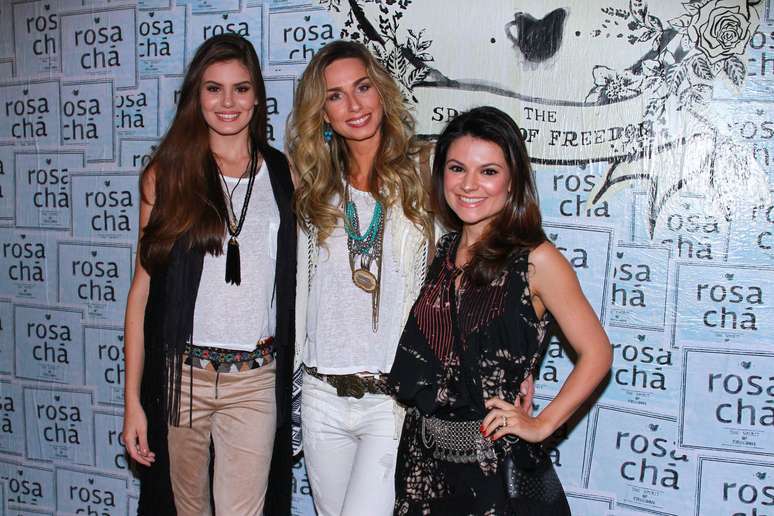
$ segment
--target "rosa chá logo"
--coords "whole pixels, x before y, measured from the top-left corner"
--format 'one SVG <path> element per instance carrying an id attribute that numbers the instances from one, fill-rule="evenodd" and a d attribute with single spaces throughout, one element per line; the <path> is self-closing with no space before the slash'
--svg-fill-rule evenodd
<path id="1" fill-rule="evenodd" d="M 95 385 L 98 403 L 115 404 L 122 404 L 124 399 L 123 394 L 123 388 L 125 371 L 124 358 L 124 339 L 123 332 L 118 328 L 86 327 L 84 331 L 86 362 L 86 384 Z"/>
<path id="2" fill-rule="evenodd" d="M 112 516 L 121 508 L 125 508 L 127 503 L 126 496 L 127 487 L 125 479 L 111 475 L 57 468 L 57 509 L 67 513 L 82 514 L 98 516 Z"/>
<path id="3" fill-rule="evenodd" d="M 112 320 L 120 321 L 123 316 L 124 304 L 129 287 L 131 267 L 131 245 L 113 244 L 96 245 L 76 242 L 59 242 L 59 287 L 60 301 L 87 305 L 86 315 L 92 319 Z"/>
<path id="4" fill-rule="evenodd" d="M 15 154 L 16 184 L 16 227 L 35 227 L 49 229 L 70 229 L 71 219 L 70 211 L 72 206 L 71 197 L 70 171 L 84 166 L 84 154 L 79 151 L 72 152 L 62 151 L 62 153 L 39 153 L 19 152 Z"/>
<path id="5" fill-rule="evenodd" d="M 769 513 L 774 505 L 774 484 L 771 477 L 774 473 L 774 468 L 771 463 L 763 463 L 755 460 L 714 457 L 701 457 L 700 462 L 700 477 L 699 482 L 700 490 L 697 502 L 697 514 L 714 513 L 741 516 L 763 516 Z"/>
<path id="6" fill-rule="evenodd" d="M 22 4 L 14 4 L 13 9 L 14 30 L 13 30 L 16 53 L 16 60 L 19 76 L 25 77 L 52 74 L 60 72 L 59 25 L 59 16 L 56 10 L 58 6 L 56 2 L 31 2 Z"/>
<path id="7" fill-rule="evenodd" d="M 27 143 L 34 140 L 37 145 L 59 145 L 60 138 L 59 119 L 60 106 L 59 83 L 50 81 L 33 81 L 20 85 L 9 85 L 0 87 L 0 111 L 6 120 L 0 128 L 0 139 L 16 143 Z"/>
<path id="8" fill-rule="evenodd" d="M 274 11 L 269 13 L 269 62 L 274 65 L 306 63 L 314 56 L 315 52 L 327 43 L 339 37 L 338 31 L 334 31 L 332 17 L 323 9 L 312 9 Z"/>
<path id="9" fill-rule="evenodd" d="M 185 37 L 185 31 L 183 26 L 185 17 L 185 5 L 179 5 L 173 8 L 138 12 L 137 41 L 139 74 L 146 75 L 180 74 L 184 72 Z"/>
<path id="10" fill-rule="evenodd" d="M 540 182 L 541 191 L 548 189 L 551 193 L 551 216 L 565 218 L 574 218 L 597 219 L 605 220 L 611 218 L 611 209 L 607 201 L 602 201 L 595 204 L 590 203 L 589 196 L 596 186 L 599 177 L 593 173 L 589 167 L 583 167 L 575 170 L 568 168 L 550 175 Z M 545 184 L 550 180 L 550 185 Z"/>
<path id="11" fill-rule="evenodd" d="M 774 287 L 774 268 L 768 266 L 728 265 L 678 263 L 676 267 L 676 295 L 674 299 L 674 330 L 672 334 L 672 344 L 695 342 L 702 346 L 713 345 L 726 348 L 732 341 L 737 347 L 742 346 L 754 349 L 767 347 L 761 337 L 769 334 L 774 310 L 770 300 Z"/>
<path id="12" fill-rule="evenodd" d="M 611 227 L 569 224 L 565 223 L 550 222 L 543 225 L 545 229 L 555 246 L 567 259 L 578 277 L 584 293 L 601 320 L 605 320 L 607 305 L 606 301 L 607 295 L 613 229 Z"/>
<path id="13" fill-rule="evenodd" d="M 60 15 L 62 40 L 62 67 L 65 74 L 70 77 L 103 77 L 113 79 L 118 87 L 134 86 L 136 82 L 136 69 L 135 56 L 136 52 L 135 15 L 134 9 L 113 9 L 76 14 L 64 14 Z"/>
<path id="14" fill-rule="evenodd" d="M 212 36 L 228 33 L 233 33 L 248 39 L 256 49 L 262 48 L 262 36 L 261 32 L 263 15 L 262 6 L 255 7 L 246 7 L 238 12 L 226 12 L 199 14 L 195 13 L 188 17 L 187 28 L 186 59 L 189 60 L 194 54 L 200 44 Z"/>
<path id="15" fill-rule="evenodd" d="M 77 464 L 94 465 L 93 416 L 93 402 L 91 392 L 61 389 L 55 390 L 27 387 L 23 387 L 27 445 L 26 449 L 28 458 L 38 460 L 54 460 L 71 462 Z"/>
<path id="16" fill-rule="evenodd" d="M 719 371 L 711 371 L 707 373 L 707 393 L 711 399 L 713 394 L 721 398 L 731 397 L 733 399 L 722 399 L 715 407 L 715 420 L 719 423 L 726 425 L 738 425 L 746 427 L 774 427 L 774 407 L 766 403 L 774 396 L 774 377 L 767 378 L 759 374 L 750 374 L 741 371 L 748 370 L 752 367 L 752 361 L 745 360 L 740 362 L 742 370 L 738 373 Z M 760 402 L 754 404 L 753 400 L 758 397 L 762 398 Z"/>
<path id="17" fill-rule="evenodd" d="M 17 348 L 16 359 L 16 375 L 22 378 L 63 383 L 81 383 L 83 379 L 83 333 L 81 323 L 84 314 L 81 310 L 22 305 L 16 304 L 15 309 L 15 339 Z"/>
<path id="18" fill-rule="evenodd" d="M 7 277 L 13 281 L 28 282 L 45 282 L 45 261 L 47 257 L 47 250 L 45 244 L 41 242 L 25 241 L 26 233 L 19 233 L 21 240 L 12 242 L 7 241 L 3 242 L 2 250 L 4 259 L 14 261 L 7 268 Z"/>
<path id="19" fill-rule="evenodd" d="M 171 56 L 169 37 L 175 33 L 174 20 L 170 18 L 164 19 L 155 19 L 156 11 L 148 12 L 148 19 L 141 21 L 138 25 L 138 33 L 141 38 L 138 42 L 138 56 L 141 58 L 156 58 L 165 56 L 167 57 Z M 154 36 L 159 36 L 158 40 L 153 39 Z"/>
<path id="20" fill-rule="evenodd" d="M 24 230 L 0 229 L 0 286 L 5 294 L 26 300 L 33 300 L 44 301 L 52 298 L 51 283 L 57 277 L 51 273 L 56 269 L 51 261 L 56 255 L 54 244 L 54 239 L 50 233 L 35 232 Z"/>
<path id="21" fill-rule="evenodd" d="M 137 89 L 126 90 L 122 89 L 117 91 L 113 100 L 115 112 L 115 127 L 120 135 L 141 137 L 146 136 L 156 136 L 158 132 L 157 123 L 158 99 L 158 79 L 141 79 Z"/>
<path id="22" fill-rule="evenodd" d="M 689 348 L 684 351 L 685 364 L 683 406 L 692 408 L 681 412 L 681 443 L 683 447 L 741 452 L 750 454 L 771 455 L 770 443 L 774 433 L 774 407 L 770 404 L 774 396 L 774 377 L 771 373 L 774 368 L 774 356 L 770 353 L 740 352 Z"/>
<path id="23" fill-rule="evenodd" d="M 719 281 L 696 284 L 696 301 L 717 305 L 705 311 L 702 320 L 704 325 L 711 328 L 750 330 L 755 332 L 758 328 L 756 314 L 754 310 L 755 305 L 764 305 L 764 294 L 760 286 L 734 281 L 734 273 L 728 273 Z"/>
<path id="24" fill-rule="evenodd" d="M 267 101 L 266 108 L 268 118 L 267 133 L 267 138 L 276 148 L 283 148 L 284 144 L 285 121 L 292 108 L 292 104 L 294 87 L 294 79 L 290 77 L 284 78 L 280 77 L 266 78 Z"/>
<path id="25" fill-rule="evenodd" d="M 774 205 L 771 201 L 757 205 L 748 206 L 744 217 L 739 217 L 734 220 L 734 229 L 730 232 L 729 253 L 729 262 L 736 263 L 761 263 L 770 264 L 774 263 Z"/>
<path id="26" fill-rule="evenodd" d="M 158 78 L 159 86 L 159 127 L 164 129 L 169 127 L 173 119 L 177 109 L 177 104 L 180 98 L 183 75 L 169 75 L 167 76 L 162 76 Z"/>
<path id="27" fill-rule="evenodd" d="M 652 243 L 663 245 L 672 249 L 674 258 L 707 262 L 724 260 L 728 250 L 729 221 L 714 214 L 705 212 L 706 203 L 702 200 L 693 198 L 681 198 L 673 197 L 661 211 L 661 215 L 655 226 Z M 635 194 L 635 236 L 638 241 L 650 243 L 651 240 L 647 233 L 647 225 L 642 223 L 647 217 L 644 206 L 648 202 L 646 194 Z"/>
<path id="28" fill-rule="evenodd" d="M 668 281 L 668 269 L 667 265 L 670 255 L 669 248 L 663 247 L 619 244 L 613 255 L 613 269 L 611 290 L 609 301 L 610 311 L 609 324 L 618 326 L 651 330 L 661 330 L 666 322 L 666 297 Z"/>
<path id="29" fill-rule="evenodd" d="M 6 486 L 7 502 L 17 506 L 32 509 L 38 507 L 55 507 L 55 478 L 53 469 L 48 469 L 9 460 L 0 460 L 0 481 L 4 482 Z"/>
<path id="30" fill-rule="evenodd" d="M 121 415 L 110 412 L 95 411 L 96 462 L 96 466 L 108 470 L 114 470 L 116 469 L 125 471 L 129 469 L 129 464 L 124 444 L 122 429 L 123 425 L 123 419 Z"/>
<path id="31" fill-rule="evenodd" d="M 62 140 L 64 145 L 77 145 L 84 146 L 87 161 L 103 160 L 113 160 L 114 126 L 111 107 L 113 95 L 113 86 L 110 81 L 93 82 L 62 85 Z"/>
<path id="32" fill-rule="evenodd" d="M 537 372 L 536 381 L 536 390 L 542 394 L 551 393 L 556 393 L 572 370 L 575 353 L 562 340 L 561 336 L 552 334 L 549 341 L 544 357 Z"/>
<path id="33" fill-rule="evenodd" d="M 753 208 L 752 215 L 753 222 L 759 222 L 763 223 L 765 228 L 757 234 L 755 242 L 758 248 L 770 254 L 774 248 L 774 204 L 770 204 L 766 206 L 758 206 Z"/>
<path id="34" fill-rule="evenodd" d="M 124 138 L 120 140 L 120 159 L 119 164 L 120 168 L 136 171 L 144 169 L 148 164 L 157 147 L 158 139 Z"/>
<path id="35" fill-rule="evenodd" d="M 641 409 L 676 410 L 678 399 L 679 365 L 675 363 L 676 358 L 662 332 L 623 328 L 611 327 L 608 330 L 612 346 L 614 359 L 610 379 L 602 396 L 603 401 L 615 401 Z"/>
<path id="36" fill-rule="evenodd" d="M 696 468 L 693 456 L 681 449 L 676 443 L 677 425 L 675 419 L 653 413 L 621 408 L 599 405 L 593 423 L 590 461 L 585 475 L 587 488 L 599 490 L 604 484 L 606 491 L 616 493 L 618 506 L 669 514 L 683 514 L 690 512 L 695 486 L 694 480 Z"/>
<path id="37" fill-rule="evenodd" d="M 138 182 L 136 173 L 118 174 L 114 173 L 106 174 L 83 173 L 85 174 L 74 174 L 72 178 L 72 187 L 73 197 L 76 201 L 73 211 L 73 233 L 75 237 L 97 238 L 115 238 L 132 240 L 137 231 L 138 210 L 136 204 L 139 199 Z"/>
<path id="38" fill-rule="evenodd" d="M 24 451 L 24 446 L 25 432 L 24 428 L 22 391 L 20 385 L 7 381 L 0 381 L 0 451 L 13 455 L 23 455 Z"/>

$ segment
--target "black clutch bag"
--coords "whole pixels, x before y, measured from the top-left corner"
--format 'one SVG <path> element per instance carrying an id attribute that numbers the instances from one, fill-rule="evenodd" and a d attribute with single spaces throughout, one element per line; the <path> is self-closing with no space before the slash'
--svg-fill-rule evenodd
<path id="1" fill-rule="evenodd" d="M 567 500 L 560 481 L 546 452 L 538 445 L 517 442 L 502 462 L 502 472 L 505 484 L 505 488 L 511 507 L 516 515 L 544 516 L 570 516 L 571 514 Z"/>

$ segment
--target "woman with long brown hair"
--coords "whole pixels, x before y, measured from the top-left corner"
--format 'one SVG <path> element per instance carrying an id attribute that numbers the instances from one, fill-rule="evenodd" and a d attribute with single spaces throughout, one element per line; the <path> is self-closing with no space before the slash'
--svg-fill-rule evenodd
<path id="1" fill-rule="evenodd" d="M 517 124 L 504 112 L 484 106 L 460 115 L 449 123 L 436 144 L 432 176 L 432 200 L 435 213 L 452 232 L 442 237 L 422 291 L 410 313 L 390 375 L 398 400 L 408 405 L 397 461 L 395 515 L 569 515 L 569 507 L 552 464 L 539 443 L 552 434 L 588 398 L 610 368 L 612 353 L 606 334 L 582 292 L 574 271 L 559 251 L 548 242 L 542 228 L 534 180 L 527 152 Z M 548 326 L 555 320 L 579 357 L 558 395 L 536 417 L 520 408 L 520 384 L 535 368 L 547 343 Z"/>
<path id="2" fill-rule="evenodd" d="M 322 516 L 391 514 L 393 504 L 393 475 L 402 411 L 387 392 L 385 375 L 390 369 L 402 326 L 424 278 L 432 222 L 427 208 L 426 190 L 418 169 L 420 146 L 414 135 L 414 122 L 393 79 L 361 43 L 339 41 L 328 44 L 313 57 L 298 84 L 288 138 L 289 154 L 298 178 L 294 204 L 302 229 L 299 235 L 296 316 L 296 366 L 303 370 L 301 404 L 304 457 L 317 511 Z"/>
<path id="3" fill-rule="evenodd" d="M 289 514 L 291 478 L 289 392 L 293 351 L 291 315 L 294 295 L 296 225 L 290 206 L 293 187 L 285 157 L 266 143 L 266 95 L 258 58 L 252 45 L 239 35 L 227 34 L 210 38 L 199 47 L 184 77 L 175 118 L 141 177 L 142 199 L 136 269 L 128 297 L 125 321 L 126 384 L 123 436 L 128 453 L 138 465 L 140 488 L 139 514 L 211 515 L 211 495 L 218 514 Z M 209 474 L 211 441 L 215 452 L 211 492 Z M 267 483 L 271 483 L 271 496 L 267 498 Z"/>

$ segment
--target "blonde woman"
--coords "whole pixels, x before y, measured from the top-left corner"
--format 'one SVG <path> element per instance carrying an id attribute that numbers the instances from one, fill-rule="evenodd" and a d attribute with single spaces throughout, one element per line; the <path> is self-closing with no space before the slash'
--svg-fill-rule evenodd
<path id="1" fill-rule="evenodd" d="M 299 235 L 296 316 L 296 367 L 303 372 L 301 403 L 304 457 L 318 515 L 382 515 L 393 513 L 395 459 L 403 413 L 387 393 L 386 373 L 390 370 L 404 322 L 424 280 L 433 222 L 426 208 L 426 190 L 417 168 L 419 148 L 413 133 L 414 122 L 393 79 L 360 43 L 338 41 L 327 45 L 315 55 L 301 78 L 296 94 L 288 139 L 289 152 L 298 180 L 293 202 L 302 228 Z"/>

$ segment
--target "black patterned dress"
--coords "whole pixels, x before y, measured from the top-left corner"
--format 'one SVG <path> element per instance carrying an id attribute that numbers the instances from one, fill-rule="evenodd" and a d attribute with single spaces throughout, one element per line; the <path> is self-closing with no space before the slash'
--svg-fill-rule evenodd
<path id="1" fill-rule="evenodd" d="M 527 280 L 528 250 L 514 252 L 504 271 L 490 284 L 482 287 L 468 283 L 466 274 L 461 277 L 459 291 L 455 292 L 454 282 L 464 272 L 453 265 L 459 238 L 456 232 L 442 238 L 424 286 L 411 312 L 399 345 L 390 377 L 395 387 L 398 401 L 408 406 L 398 453 L 396 476 L 395 515 L 569 515 L 565 496 L 548 457 L 540 445 L 502 438 L 492 444 L 493 453 L 483 453 L 468 462 L 451 460 L 427 438 L 423 417 L 430 416 L 446 421 L 481 421 L 486 414 L 485 400 L 496 396 L 512 402 L 517 398 L 522 380 L 533 370 L 546 346 L 550 314 L 538 319 L 533 309 Z M 526 495 L 517 500 L 509 498 L 503 471 L 506 456 L 513 457 L 517 466 L 527 472 L 527 482 L 521 486 Z"/>

